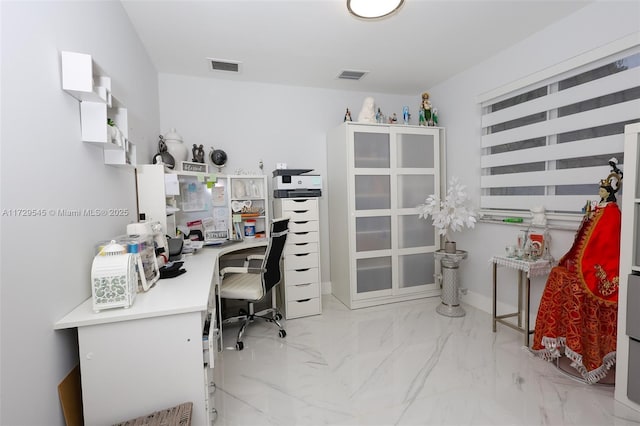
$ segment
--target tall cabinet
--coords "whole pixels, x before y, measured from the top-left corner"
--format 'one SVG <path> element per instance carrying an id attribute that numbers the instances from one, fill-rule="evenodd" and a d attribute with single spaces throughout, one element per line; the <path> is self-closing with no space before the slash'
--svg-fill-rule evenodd
<path id="1" fill-rule="evenodd" d="M 623 165 L 624 173 L 622 197 L 622 219 L 619 282 L 619 291 L 616 366 L 616 378 L 615 399 L 630 407 L 640 411 L 640 312 L 638 308 L 640 304 L 640 174 L 637 169 L 640 164 L 640 122 L 625 126 L 624 161 Z"/>
<path id="2" fill-rule="evenodd" d="M 439 249 L 440 239 L 430 221 L 419 219 L 416 207 L 431 194 L 440 194 L 444 160 L 444 132 L 442 128 L 401 125 L 367 124 L 346 122 L 328 133 L 328 187 L 331 276 L 332 294 L 349 308 L 354 309 L 423 297 L 440 295 L 440 290 L 435 278 L 436 268 L 435 250 Z"/>
<path id="3" fill-rule="evenodd" d="M 320 314 L 322 309 L 321 302 L 320 259 L 319 234 L 319 211 L 317 198 L 275 198 L 274 203 L 274 212 L 277 217 L 289 217 L 289 230 L 283 254 L 284 281 L 278 286 L 278 304 L 286 319 L 296 318 Z"/>

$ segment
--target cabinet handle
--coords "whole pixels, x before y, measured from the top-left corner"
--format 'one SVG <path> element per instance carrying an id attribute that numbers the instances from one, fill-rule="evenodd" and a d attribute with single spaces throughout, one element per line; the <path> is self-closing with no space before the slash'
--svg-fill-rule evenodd
<path id="1" fill-rule="evenodd" d="M 310 301 L 310 298 L 306 298 L 308 299 L 303 299 L 295 301 L 298 303 L 302 303 Z"/>
<path id="2" fill-rule="evenodd" d="M 294 256 L 298 256 L 299 257 L 303 256 L 307 256 L 311 253 L 305 253 L 301 254 L 294 254 Z"/>
<path id="3" fill-rule="evenodd" d="M 298 235 L 305 235 L 309 233 L 310 232 L 296 232 L 293 234 Z"/>
<path id="4" fill-rule="evenodd" d="M 310 270 L 310 268 L 307 268 L 303 269 L 295 269 L 296 272 L 302 272 Z"/>
<path id="5" fill-rule="evenodd" d="M 292 223 L 299 224 L 305 224 L 309 222 L 310 221 L 295 221 Z"/>
<path id="6" fill-rule="evenodd" d="M 299 214 L 306 213 L 310 210 L 294 210 L 294 214 L 295 213 Z"/>
<path id="7" fill-rule="evenodd" d="M 294 286 L 299 287 L 304 287 L 309 286 L 313 283 L 305 283 L 303 284 L 297 284 Z"/>
<path id="8" fill-rule="evenodd" d="M 308 245 L 310 243 L 296 243 L 293 245 L 300 246 Z"/>

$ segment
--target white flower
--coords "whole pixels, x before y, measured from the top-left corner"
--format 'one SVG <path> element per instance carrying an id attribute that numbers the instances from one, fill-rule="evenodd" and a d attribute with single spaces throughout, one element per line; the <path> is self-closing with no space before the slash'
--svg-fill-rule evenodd
<path id="1" fill-rule="evenodd" d="M 476 221 L 476 211 L 470 205 L 470 199 L 466 192 L 466 186 L 459 183 L 457 177 L 452 177 L 444 201 L 434 194 L 428 196 L 424 204 L 417 206 L 420 218 L 426 219 L 431 215 L 434 227 L 438 229 L 439 234 L 445 236 L 445 240 L 449 242 L 449 232 L 461 231 L 463 227 L 474 228 Z"/>

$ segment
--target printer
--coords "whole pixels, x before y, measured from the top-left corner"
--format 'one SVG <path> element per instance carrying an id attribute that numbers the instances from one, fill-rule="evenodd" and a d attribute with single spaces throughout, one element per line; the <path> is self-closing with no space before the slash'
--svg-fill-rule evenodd
<path id="1" fill-rule="evenodd" d="M 273 171 L 273 185 L 275 198 L 293 198 L 320 197 L 322 188 L 322 177 L 319 175 L 306 174 L 313 171 L 313 169 L 278 169 Z"/>

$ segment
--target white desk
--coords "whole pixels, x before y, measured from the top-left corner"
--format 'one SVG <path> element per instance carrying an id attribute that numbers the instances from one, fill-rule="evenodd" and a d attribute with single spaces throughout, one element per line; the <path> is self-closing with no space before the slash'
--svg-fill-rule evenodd
<path id="1" fill-rule="evenodd" d="M 216 418 L 212 395 L 214 388 L 212 371 L 217 351 L 223 348 L 219 304 L 219 286 L 218 262 L 221 256 L 242 250 L 267 246 L 264 238 L 217 247 L 204 247 L 195 254 L 184 256 L 186 273 L 174 278 L 159 280 L 149 292 L 137 294 L 133 305 L 127 309 L 117 308 L 94 313 L 90 297 L 55 324 L 54 329 L 77 328 L 82 384 L 84 419 L 86 425 L 109 425 L 186 402 L 193 402 L 192 425 L 209 425 Z M 203 360 L 203 327 L 209 313 L 212 319 L 207 358 Z"/>
<path id="2" fill-rule="evenodd" d="M 493 264 L 493 296 L 492 319 L 492 330 L 496 333 L 496 323 L 500 323 L 523 333 L 525 346 L 529 348 L 529 335 L 533 333 L 530 327 L 530 277 L 535 276 L 547 275 L 554 264 L 550 261 L 541 259 L 536 261 L 532 261 L 524 260 L 502 256 L 494 256 L 490 260 Z M 497 269 L 498 265 L 517 270 L 518 286 L 518 291 L 517 312 L 499 315 L 497 315 Z M 517 316 L 517 325 L 507 321 L 506 318 Z M 525 286 L 525 295 L 526 299 L 523 307 L 522 294 L 523 286 Z M 525 324 L 523 328 L 522 321 L 523 312 Z"/>

